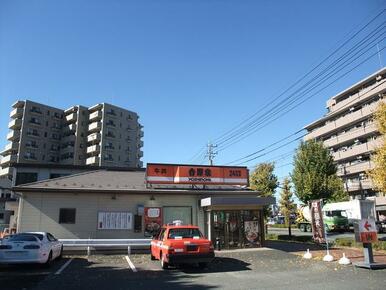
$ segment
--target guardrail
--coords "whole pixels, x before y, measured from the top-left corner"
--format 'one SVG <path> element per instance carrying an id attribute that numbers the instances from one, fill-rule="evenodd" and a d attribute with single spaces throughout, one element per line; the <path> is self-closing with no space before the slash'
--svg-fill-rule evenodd
<path id="1" fill-rule="evenodd" d="M 151 239 L 59 239 L 60 242 L 62 242 L 64 247 L 71 247 L 75 248 L 76 247 L 80 248 L 84 247 L 87 248 L 87 255 L 90 255 L 91 248 L 121 248 L 125 247 L 130 255 L 132 247 L 150 247 Z"/>

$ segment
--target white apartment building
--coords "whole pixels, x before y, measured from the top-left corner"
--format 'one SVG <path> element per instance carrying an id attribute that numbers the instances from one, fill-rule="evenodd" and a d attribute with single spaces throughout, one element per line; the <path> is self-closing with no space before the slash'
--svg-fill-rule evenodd
<path id="1" fill-rule="evenodd" d="M 313 139 L 323 141 L 324 145 L 329 148 L 337 164 L 338 170 L 337 174 L 343 179 L 346 189 L 352 198 L 360 198 L 377 195 L 370 180 L 365 173 L 374 167 L 370 157 L 374 150 L 382 144 L 382 138 L 379 138 L 380 134 L 373 119 L 373 114 L 381 102 L 386 102 L 385 94 L 386 90 L 386 67 L 385 67 L 331 98 L 327 102 L 327 108 L 328 112 L 326 115 L 305 127 L 308 132 L 304 139 L 307 140 Z"/>
<path id="2" fill-rule="evenodd" d="M 0 176 L 13 176 L 13 164 L 32 164 L 83 165 L 113 167 L 127 167 L 140 168 L 144 165 L 141 160 L 143 143 L 141 139 L 143 135 L 142 127 L 138 121 L 138 115 L 134 112 L 108 104 L 102 103 L 89 108 L 77 105 L 66 110 L 56 108 L 26 100 L 14 102 L 10 116 L 11 120 L 8 126 L 10 130 L 7 136 L 8 143 L 0 154 L 2 156 Z"/>

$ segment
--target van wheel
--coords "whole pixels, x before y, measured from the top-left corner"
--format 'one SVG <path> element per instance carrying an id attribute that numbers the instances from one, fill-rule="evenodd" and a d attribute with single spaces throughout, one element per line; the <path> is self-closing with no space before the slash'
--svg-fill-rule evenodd
<path id="1" fill-rule="evenodd" d="M 169 265 L 168 263 L 164 261 L 164 256 L 161 252 L 160 257 L 160 261 L 162 269 L 167 269 Z"/>
<path id="2" fill-rule="evenodd" d="M 312 228 L 311 225 L 307 225 L 306 228 L 307 233 L 308 232 L 312 232 Z"/>
<path id="3" fill-rule="evenodd" d="M 306 232 L 307 230 L 306 231 L 306 226 L 303 224 L 302 223 L 299 227 L 299 230 L 302 232 Z"/>

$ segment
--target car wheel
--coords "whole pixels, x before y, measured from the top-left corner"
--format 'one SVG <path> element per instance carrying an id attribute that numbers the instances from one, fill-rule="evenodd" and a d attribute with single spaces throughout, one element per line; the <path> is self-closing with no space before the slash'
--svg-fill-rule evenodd
<path id="1" fill-rule="evenodd" d="M 60 252 L 58 256 L 58 259 L 61 259 L 63 256 L 63 247 L 62 245 Z"/>
<path id="2" fill-rule="evenodd" d="M 160 261 L 162 269 L 167 269 L 169 265 L 165 260 L 164 262 L 164 256 L 161 252 L 160 257 Z"/>
<path id="3" fill-rule="evenodd" d="M 199 263 L 198 264 L 199 268 L 202 269 L 203 269 L 207 268 L 208 264 L 209 263 L 203 262 Z"/>
<path id="4" fill-rule="evenodd" d="M 44 262 L 44 267 L 48 267 L 46 268 L 50 267 L 50 266 L 52 262 L 52 251 L 50 251 L 48 258 L 46 262 L 45 264 Z"/>

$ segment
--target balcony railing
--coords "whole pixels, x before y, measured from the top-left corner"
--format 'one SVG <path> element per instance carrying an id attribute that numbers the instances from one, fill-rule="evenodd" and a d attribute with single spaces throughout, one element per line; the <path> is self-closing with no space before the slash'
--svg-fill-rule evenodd
<path id="1" fill-rule="evenodd" d="M 14 141 L 19 140 L 20 136 L 20 131 L 16 130 L 14 130 L 10 132 L 7 135 L 7 140 L 12 141 Z"/>
<path id="2" fill-rule="evenodd" d="M 99 163 L 99 158 L 100 160 L 99 156 L 93 156 L 86 159 L 86 165 L 98 165 Z"/>
<path id="3" fill-rule="evenodd" d="M 66 120 L 67 123 L 71 123 L 76 122 L 77 118 L 77 114 L 75 113 L 73 113 L 65 116 Z"/>
<path id="4" fill-rule="evenodd" d="M 321 127 L 309 133 L 305 138 L 307 140 L 320 137 L 321 136 L 333 131 L 344 127 L 345 126 L 349 125 L 349 124 L 366 118 L 373 114 L 377 108 L 379 104 L 379 102 L 374 102 L 373 104 L 365 106 L 359 110 L 349 114 L 334 121 L 332 121 Z"/>
<path id="5" fill-rule="evenodd" d="M 87 153 L 93 155 L 99 155 L 100 151 L 100 145 L 95 145 L 87 147 Z"/>
<path id="6" fill-rule="evenodd" d="M 97 132 L 101 130 L 101 122 L 94 122 L 90 124 L 88 128 L 88 131 L 91 132 Z"/>
<path id="7" fill-rule="evenodd" d="M 17 151 L 19 146 L 19 143 L 17 142 L 11 142 L 7 144 L 4 149 L 0 154 L 0 155 L 4 156 L 5 155 L 11 154 L 13 152 Z"/>
<path id="8" fill-rule="evenodd" d="M 13 174 L 13 167 L 3 167 L 0 171 L 0 176 L 9 176 Z"/>
<path id="9" fill-rule="evenodd" d="M 367 153 L 373 152 L 374 150 L 382 145 L 382 138 L 378 138 L 378 139 L 367 142 L 362 144 L 356 145 L 351 148 L 350 148 L 345 151 L 340 151 L 333 153 L 334 160 L 337 161 L 356 156 L 361 155 Z"/>
<path id="10" fill-rule="evenodd" d="M 87 142 L 94 143 L 99 143 L 101 139 L 101 134 L 99 133 L 94 133 L 87 136 Z"/>
<path id="11" fill-rule="evenodd" d="M 373 188 L 373 184 L 372 184 L 371 180 L 367 179 L 364 180 L 352 182 L 348 182 L 347 185 L 347 189 L 349 192 L 356 191 L 365 190 Z"/>
<path id="12" fill-rule="evenodd" d="M 10 129 L 20 129 L 22 125 L 22 120 L 20 119 L 13 119 L 13 120 L 9 122 L 8 127 Z"/>
<path id="13" fill-rule="evenodd" d="M 92 113 L 89 116 L 89 120 L 92 121 L 97 121 L 101 119 L 102 117 L 102 112 L 100 111 L 96 111 Z"/>
<path id="14" fill-rule="evenodd" d="M 19 107 L 11 111 L 10 116 L 10 118 L 15 119 L 15 118 L 19 118 L 23 116 L 23 113 L 24 109 Z"/>
<path id="15" fill-rule="evenodd" d="M 4 166 L 2 165 L 7 165 L 11 163 L 12 162 L 16 162 L 17 160 L 17 155 L 6 155 L 8 156 L 4 156 L 1 160 L 1 165 Z"/>
<path id="16" fill-rule="evenodd" d="M 357 164 L 347 165 L 338 169 L 337 174 L 339 176 L 343 176 L 352 174 L 356 174 L 361 172 L 365 172 L 375 167 L 373 162 L 369 160 L 370 161 L 366 161 L 358 163 Z"/>
<path id="17" fill-rule="evenodd" d="M 332 147 L 337 145 L 348 141 L 357 139 L 357 138 L 365 135 L 369 135 L 378 131 L 375 123 L 372 123 L 367 126 L 358 128 L 340 135 L 334 137 L 324 141 L 324 145 L 328 147 Z"/>

